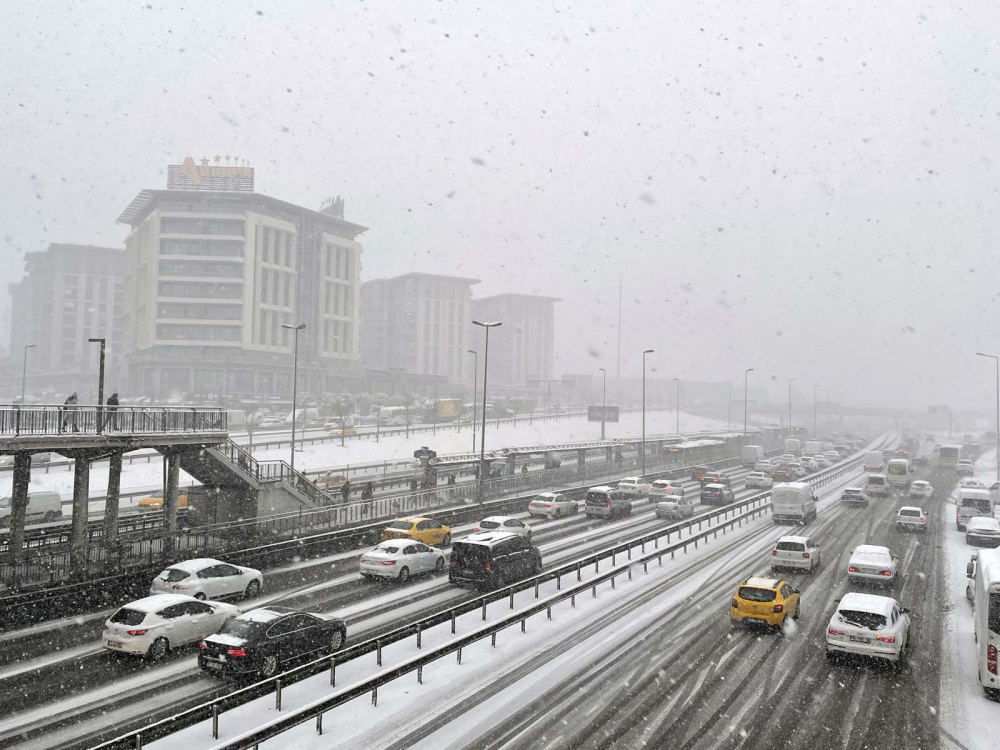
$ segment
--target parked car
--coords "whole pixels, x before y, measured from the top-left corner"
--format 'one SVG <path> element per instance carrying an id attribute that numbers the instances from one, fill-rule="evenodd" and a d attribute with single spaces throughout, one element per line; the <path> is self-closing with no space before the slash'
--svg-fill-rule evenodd
<path id="1" fill-rule="evenodd" d="M 894 598 L 851 592 L 841 598 L 828 624 L 826 639 L 826 652 L 828 659 L 845 653 L 893 661 L 897 661 L 904 657 L 909 643 L 908 637 L 910 624 L 909 610 L 900 606 Z"/>
<path id="2" fill-rule="evenodd" d="M 783 536 L 776 543 L 771 553 L 771 567 L 772 571 L 789 568 L 799 570 L 806 570 L 811 573 L 821 565 L 821 559 L 820 544 L 810 537 L 804 536 Z"/>
<path id="3" fill-rule="evenodd" d="M 342 649 L 347 640 L 346 624 L 340 619 L 320 614 L 300 611 L 288 607 L 271 606 L 247 612 L 231 620 L 216 634 L 203 639 L 200 645 L 199 666 L 202 670 L 222 676 L 236 677 L 250 675 L 266 679 L 297 662 L 330 654 Z"/>
<path id="4" fill-rule="evenodd" d="M 970 545 L 993 547 L 1000 546 L 1000 521 L 994 518 L 980 516 L 971 518 L 967 524 L 965 534 L 966 543 Z"/>
<path id="5" fill-rule="evenodd" d="M 579 504 L 571 498 L 560 493 L 548 492 L 537 496 L 528 503 L 528 511 L 531 517 L 537 517 L 559 518 L 568 515 L 576 515 L 579 511 Z"/>
<path id="6" fill-rule="evenodd" d="M 930 483 L 925 480 L 916 480 L 911 483 L 909 493 L 909 497 L 913 499 L 932 499 L 934 490 Z"/>
<path id="7" fill-rule="evenodd" d="M 743 580 L 730 602 L 730 627 L 734 628 L 743 625 L 755 625 L 781 629 L 789 615 L 794 619 L 798 619 L 800 614 L 800 592 L 785 581 L 774 577 L 754 576 Z"/>
<path id="8" fill-rule="evenodd" d="M 418 517 L 405 517 L 392 522 L 383 530 L 382 537 L 383 542 L 402 538 L 406 538 L 421 542 L 429 546 L 448 547 L 452 540 L 451 529 L 433 519 Z"/>
<path id="9" fill-rule="evenodd" d="M 867 508 L 869 504 L 869 500 L 862 488 L 856 488 L 848 487 L 841 491 L 840 502 L 845 505 L 862 506 Z"/>
<path id="10" fill-rule="evenodd" d="M 927 528 L 926 523 L 926 518 L 922 509 L 914 506 L 902 506 L 897 512 L 895 524 L 898 531 L 917 531 L 926 532 Z"/>
<path id="11" fill-rule="evenodd" d="M 898 578 L 898 558 L 892 555 L 887 547 L 875 545 L 860 545 L 852 551 L 849 559 L 848 572 L 848 577 L 851 583 L 868 583 L 886 586 L 892 586 Z"/>
<path id="12" fill-rule="evenodd" d="M 460 586 L 471 586 L 482 589 L 488 589 L 514 582 L 542 572 L 542 559 L 540 551 L 524 537 L 506 532 L 488 532 L 469 536 L 455 543 L 452 551 L 449 572 L 449 581 Z"/>
<path id="13" fill-rule="evenodd" d="M 685 493 L 685 489 L 681 480 L 675 479 L 658 479 L 651 483 L 649 491 L 649 496 L 651 501 L 665 497 L 670 495 L 683 497 Z"/>
<path id="14" fill-rule="evenodd" d="M 770 489 L 773 485 L 773 479 L 766 473 L 759 471 L 750 472 L 746 477 L 745 482 L 745 488 Z"/>
<path id="15" fill-rule="evenodd" d="M 178 594 L 158 594 L 128 603 L 115 611 L 105 622 L 101 638 L 102 647 L 108 651 L 143 656 L 152 661 L 160 660 L 172 650 L 199 641 L 223 627 L 227 622 L 240 614 L 240 609 L 228 603 L 202 601 L 190 596 Z"/>
<path id="16" fill-rule="evenodd" d="M 491 516 L 479 522 L 476 528 L 473 529 L 473 533 L 502 531 L 517 534 L 530 540 L 532 532 L 530 527 L 519 519 L 513 516 Z"/>
<path id="17" fill-rule="evenodd" d="M 149 589 L 150 595 L 165 593 L 189 595 L 201 600 L 240 596 L 251 598 L 260 593 L 263 585 L 263 575 L 259 570 L 222 562 L 212 558 L 202 558 L 178 562 L 162 571 L 153 581 Z"/>
<path id="18" fill-rule="evenodd" d="M 361 555 L 359 563 L 360 574 L 367 579 L 378 578 L 394 579 L 404 584 L 411 576 L 429 572 L 443 572 L 445 565 L 445 555 L 442 550 L 413 541 L 400 539 L 391 541 L 381 542 L 368 552 Z"/>
<path id="19" fill-rule="evenodd" d="M 675 495 L 671 495 L 660 499 L 655 505 L 654 512 L 657 518 L 668 519 L 676 519 L 693 516 L 695 511 L 696 503 L 693 497 L 687 498 Z"/>

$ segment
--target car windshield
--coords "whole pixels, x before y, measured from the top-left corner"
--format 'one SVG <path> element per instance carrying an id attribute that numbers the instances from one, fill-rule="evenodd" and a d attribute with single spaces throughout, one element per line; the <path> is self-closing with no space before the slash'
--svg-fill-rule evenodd
<path id="1" fill-rule="evenodd" d="M 961 502 L 961 506 L 963 510 L 969 510 L 973 512 L 986 513 L 991 513 L 991 501 L 984 498 L 963 498 Z"/>
<path id="2" fill-rule="evenodd" d="M 113 614 L 109 620 L 114 623 L 131 626 L 136 626 L 141 624 L 146 617 L 146 613 L 138 610 L 123 607 Z"/>
<path id="3" fill-rule="evenodd" d="M 400 530 L 410 530 L 413 526 L 413 522 L 403 521 L 394 521 L 388 525 L 387 529 Z"/>
<path id="4" fill-rule="evenodd" d="M 747 586 L 743 586 L 738 589 L 738 596 L 742 599 L 755 602 L 770 602 L 776 600 L 776 591 L 773 589 L 769 589 Z"/>
<path id="5" fill-rule="evenodd" d="M 783 551 L 796 551 L 800 552 L 805 550 L 805 544 L 801 542 L 781 541 L 776 544 L 776 549 Z"/>
<path id="6" fill-rule="evenodd" d="M 224 626 L 219 633 L 248 641 L 256 639 L 268 626 L 268 622 L 262 622 L 241 618 L 237 618 L 232 620 Z"/>
<path id="7" fill-rule="evenodd" d="M 175 568 L 168 568 L 159 575 L 159 578 L 164 581 L 169 583 L 173 583 L 181 581 L 187 578 L 191 575 L 189 572 Z"/>
<path id="8" fill-rule="evenodd" d="M 388 544 L 375 546 L 374 551 L 388 555 L 395 555 L 399 553 L 400 547 L 396 545 Z"/>
<path id="9" fill-rule="evenodd" d="M 919 510 L 901 509 L 899 514 L 902 516 L 918 517 L 922 514 Z"/>
<path id="10" fill-rule="evenodd" d="M 483 520 L 479 525 L 481 529 L 493 529 L 497 528 L 501 525 L 498 521 Z"/>
<path id="11" fill-rule="evenodd" d="M 838 616 L 844 623 L 872 630 L 878 630 L 884 628 L 886 624 L 886 619 L 884 615 L 858 610 L 838 610 Z"/>
<path id="12" fill-rule="evenodd" d="M 488 548 L 480 544 L 464 543 L 456 543 L 453 547 L 451 557 L 451 565 L 454 567 L 473 567 L 484 566 L 486 562 L 490 559 L 490 552 Z"/>

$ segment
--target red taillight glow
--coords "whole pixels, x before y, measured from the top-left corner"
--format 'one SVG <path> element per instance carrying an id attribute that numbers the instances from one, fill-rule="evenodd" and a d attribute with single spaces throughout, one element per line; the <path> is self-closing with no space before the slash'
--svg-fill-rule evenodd
<path id="1" fill-rule="evenodd" d="M 891 571 L 887 570 L 883 570 L 882 572 L 881 570 L 881 575 L 887 577 L 892 575 Z"/>
<path id="2" fill-rule="evenodd" d="M 772 550 L 772 556 L 776 556 L 777 554 L 777 550 Z"/>
<path id="3" fill-rule="evenodd" d="M 895 636 L 889 636 L 877 635 L 876 640 L 881 642 L 888 643 L 895 643 Z"/>
<path id="4" fill-rule="evenodd" d="M 899 521 L 903 520 L 902 519 L 902 517 L 898 515 L 897 516 L 896 520 Z"/>
<path id="5" fill-rule="evenodd" d="M 858 571 L 857 570 L 856 567 L 852 566 L 849 566 L 849 572 L 853 573 Z"/>
<path id="6" fill-rule="evenodd" d="M 138 629 L 134 630 L 127 630 L 128 635 L 133 636 L 140 636 L 144 635 L 149 631 L 146 629 Z"/>
<path id="7" fill-rule="evenodd" d="M 485 564 L 485 572 L 489 573 L 490 571 L 491 573 L 491 564 L 488 560 Z"/>
<path id="8" fill-rule="evenodd" d="M 833 635 L 844 635 L 844 631 L 837 630 L 832 627 L 828 628 L 828 634 Z"/>
<path id="9" fill-rule="evenodd" d="M 246 653 L 244 649 L 240 648 L 230 649 L 227 652 L 228 655 L 235 657 L 245 657 Z"/>
<path id="10" fill-rule="evenodd" d="M 806 559 L 810 558 L 810 553 L 806 552 L 802 552 L 802 557 Z"/>
<path id="11" fill-rule="evenodd" d="M 731 608 L 737 608 L 738 610 L 738 602 L 734 597 L 731 602 Z"/>
<path id="12" fill-rule="evenodd" d="M 384 560 L 379 562 L 381 562 L 381 564 L 388 566 L 392 566 L 396 564 L 396 560 Z"/>
<path id="13" fill-rule="evenodd" d="M 998 651 L 996 646 L 990 643 L 987 648 L 987 667 L 989 672 L 995 675 L 998 671 Z"/>
<path id="14" fill-rule="evenodd" d="M 783 612 L 783 605 L 781 604 L 775 604 L 773 607 L 773 612 L 775 613 L 779 613 Z"/>
<path id="15" fill-rule="evenodd" d="M 925 523 L 925 518 L 920 518 L 919 521 L 921 523 Z"/>
<path id="16" fill-rule="evenodd" d="M 207 648 L 207 644 L 203 641 L 199 644 L 199 648 L 202 650 L 204 650 Z"/>

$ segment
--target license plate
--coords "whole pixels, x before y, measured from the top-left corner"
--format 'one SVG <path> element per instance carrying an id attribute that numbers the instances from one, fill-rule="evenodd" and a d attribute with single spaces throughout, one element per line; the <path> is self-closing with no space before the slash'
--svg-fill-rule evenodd
<path id="1" fill-rule="evenodd" d="M 862 637 L 856 636 L 850 636 L 850 641 L 852 642 L 870 644 L 872 640 L 869 638 Z"/>
<path id="2" fill-rule="evenodd" d="M 111 648 L 122 648 L 124 644 L 120 641 L 114 640 L 107 640 L 107 646 Z"/>
<path id="3" fill-rule="evenodd" d="M 222 664 L 212 661 L 207 660 L 203 662 L 207 668 L 217 670 L 222 670 Z"/>
<path id="4" fill-rule="evenodd" d="M 876 574 L 880 572 L 878 569 L 868 568 L 863 568 L 862 567 L 861 572 L 867 574 Z"/>
<path id="5" fill-rule="evenodd" d="M 758 625 L 763 624 L 767 621 L 759 618 L 748 617 L 743 620 L 749 623 Z"/>

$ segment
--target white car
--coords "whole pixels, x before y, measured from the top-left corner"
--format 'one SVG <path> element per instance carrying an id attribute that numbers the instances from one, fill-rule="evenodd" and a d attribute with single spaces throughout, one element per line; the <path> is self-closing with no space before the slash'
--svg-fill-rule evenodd
<path id="1" fill-rule="evenodd" d="M 981 516 L 971 518 L 968 522 L 966 526 L 965 536 L 967 544 L 994 547 L 1000 546 L 1000 521 L 990 517 Z"/>
<path id="2" fill-rule="evenodd" d="M 973 477 L 963 477 L 959 483 L 960 488 L 965 489 L 987 489 L 987 485 L 982 481 Z"/>
<path id="3" fill-rule="evenodd" d="M 764 472 L 769 475 L 778 465 L 778 463 L 767 459 L 759 461 L 754 465 L 754 471 Z"/>
<path id="4" fill-rule="evenodd" d="M 538 516 L 542 517 L 557 518 L 564 516 L 578 514 L 580 505 L 576 501 L 565 495 L 553 492 L 540 494 L 528 503 L 528 512 L 533 517 Z"/>
<path id="5" fill-rule="evenodd" d="M 249 598 L 256 596 L 262 589 L 263 577 L 260 571 L 248 567 L 238 566 L 208 558 L 202 558 L 179 562 L 165 569 L 155 578 L 150 587 L 150 594 L 171 593 L 190 595 L 202 600 L 238 596 Z"/>
<path id="6" fill-rule="evenodd" d="M 745 481 L 745 488 L 771 489 L 773 485 L 773 480 L 769 474 L 761 471 L 755 471 L 747 474 Z"/>
<path id="7" fill-rule="evenodd" d="M 848 578 L 853 583 L 865 582 L 889 586 L 893 585 L 897 579 L 898 573 L 898 560 L 887 547 L 875 545 L 860 545 L 851 552 L 848 568 Z"/>
<path id="8" fill-rule="evenodd" d="M 824 454 L 825 457 L 831 464 L 839 462 L 841 459 L 841 454 L 835 450 L 827 451 Z"/>
<path id="9" fill-rule="evenodd" d="M 640 477 L 628 477 L 621 480 L 617 483 L 617 489 L 629 493 L 638 498 L 645 497 L 649 494 L 650 483 Z"/>
<path id="10" fill-rule="evenodd" d="M 801 478 L 805 476 L 807 472 L 806 470 L 799 461 L 795 461 L 785 464 L 785 468 L 793 474 L 793 478 Z"/>
<path id="11" fill-rule="evenodd" d="M 852 592 L 844 595 L 829 621 L 826 638 L 826 653 L 829 659 L 840 654 L 853 654 L 894 661 L 900 660 L 906 653 L 910 623 L 909 610 L 900 606 L 894 598 Z"/>
<path id="12" fill-rule="evenodd" d="M 819 545 L 813 538 L 801 536 L 783 536 L 777 542 L 771 552 L 771 567 L 772 571 L 789 568 L 806 570 L 812 573 L 814 569 L 820 568 L 821 556 Z"/>
<path id="13" fill-rule="evenodd" d="M 975 468 L 973 462 L 967 459 L 962 459 L 957 462 L 955 469 L 956 475 L 970 475 L 974 474 Z"/>
<path id="14" fill-rule="evenodd" d="M 677 496 L 684 497 L 685 491 L 682 480 L 676 479 L 658 479 L 650 484 L 648 493 L 651 500 L 664 498 L 668 496 Z"/>
<path id="15" fill-rule="evenodd" d="M 671 495 L 659 499 L 655 506 L 654 511 L 656 517 L 666 519 L 675 519 L 693 516 L 697 502 L 694 497 L 688 498 L 675 495 Z"/>
<path id="16" fill-rule="evenodd" d="M 794 454 L 788 453 L 784 453 L 779 456 L 778 461 L 779 464 L 784 464 L 794 462 L 798 459 Z"/>
<path id="17" fill-rule="evenodd" d="M 817 464 L 820 468 L 824 468 L 830 466 L 832 462 L 829 458 L 824 455 L 818 454 L 812 457 Z"/>
<path id="18" fill-rule="evenodd" d="M 845 505 L 862 506 L 867 508 L 869 504 L 869 500 L 862 488 L 851 487 L 843 488 L 840 498 L 840 502 Z"/>
<path id="19" fill-rule="evenodd" d="M 816 471 L 819 469 L 819 465 L 817 461 L 811 457 L 806 456 L 800 459 L 799 463 L 805 471 L 810 472 Z"/>
<path id="20" fill-rule="evenodd" d="M 916 530 L 917 531 L 927 531 L 926 518 L 922 509 L 914 506 L 902 506 L 897 512 L 895 524 L 898 531 Z"/>
<path id="21" fill-rule="evenodd" d="M 413 575 L 429 572 L 443 572 L 445 568 L 445 553 L 441 550 L 415 541 L 404 539 L 396 539 L 382 542 L 360 557 L 359 568 L 360 574 L 366 578 L 388 578 L 404 583 Z"/>
<path id="22" fill-rule="evenodd" d="M 108 651 L 145 656 L 154 661 L 161 659 L 172 649 L 199 641 L 221 629 L 227 622 L 241 614 L 236 606 L 227 603 L 201 601 L 190 596 L 177 594 L 159 594 L 135 601 L 120 608 L 106 620 L 102 635 L 102 647 Z"/>
<path id="23" fill-rule="evenodd" d="M 924 480 L 916 480 L 911 483 L 909 494 L 909 498 L 932 499 L 934 490 L 930 483 Z"/>
<path id="24" fill-rule="evenodd" d="M 506 532 L 516 534 L 530 540 L 532 533 L 531 528 L 518 518 L 511 516 L 493 516 L 482 520 L 472 531 L 472 533 L 489 532 Z"/>

